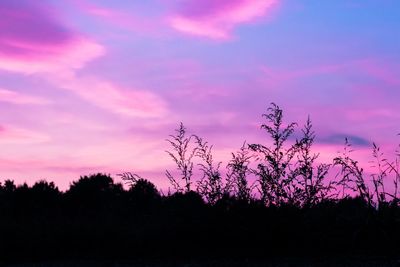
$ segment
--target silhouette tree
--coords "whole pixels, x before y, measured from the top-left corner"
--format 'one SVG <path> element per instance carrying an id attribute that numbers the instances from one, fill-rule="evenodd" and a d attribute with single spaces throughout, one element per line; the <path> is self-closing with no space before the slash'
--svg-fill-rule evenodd
<path id="1" fill-rule="evenodd" d="M 145 179 L 142 178 L 138 180 L 137 181 L 129 190 L 133 195 L 137 196 L 138 199 L 159 199 L 160 197 L 159 191 L 157 190 L 155 185 L 149 181 Z"/>
<path id="2" fill-rule="evenodd" d="M 14 208 L 15 196 L 16 188 L 17 188 L 13 180 L 8 179 L 4 181 L 4 185 L 0 185 L 0 212 L 2 212 L 8 214 L 14 214 L 15 210 Z"/>
<path id="3" fill-rule="evenodd" d="M 181 178 L 185 183 L 183 188 L 174 176 L 167 170 L 165 172 L 167 177 L 175 190 L 181 192 L 181 191 L 190 192 L 191 188 L 193 171 L 193 165 L 194 165 L 192 160 L 196 152 L 196 148 L 191 148 L 191 141 L 194 135 L 187 136 L 185 127 L 181 121 L 178 129 L 175 130 L 176 134 L 174 135 L 170 135 L 170 139 L 165 140 L 172 146 L 172 151 L 166 151 L 167 153 L 173 160 L 176 163 L 177 169 L 180 172 Z"/>
<path id="4" fill-rule="evenodd" d="M 16 189 L 16 185 L 15 185 L 13 180 L 5 180 L 4 185 L 2 188 L 3 190 L 3 192 L 8 193 L 13 193 Z"/>
<path id="5" fill-rule="evenodd" d="M 66 193 L 66 198 L 71 202 L 71 206 L 79 205 L 80 208 L 84 211 L 88 209 L 92 209 L 91 212 L 95 212 L 95 208 L 103 209 L 112 205 L 114 201 L 122 195 L 123 189 L 122 184 L 114 184 L 114 182 L 110 175 L 99 173 L 87 176 L 81 176 L 79 180 L 72 182 L 69 189 Z"/>
<path id="6" fill-rule="evenodd" d="M 55 193 L 59 193 L 58 187 L 55 186 L 54 182 L 49 182 L 45 180 L 40 180 L 36 182 L 35 182 L 33 186 L 32 185 L 32 190 L 39 193 L 44 194 L 46 194 L 51 193 L 49 194 Z"/>
<path id="7" fill-rule="evenodd" d="M 115 189 L 115 185 L 113 180 L 110 175 L 102 174 L 103 173 L 98 173 L 88 176 L 81 176 L 79 180 L 72 182 L 68 191 L 66 191 L 70 194 L 82 194 L 83 198 L 87 194 L 96 194 L 106 192 L 110 192 Z"/>
<path id="8" fill-rule="evenodd" d="M 137 174 L 129 172 L 124 173 L 120 174 L 122 180 L 126 181 L 130 187 L 128 192 L 131 200 L 136 203 L 143 205 L 148 204 L 155 201 L 159 201 L 161 197 L 160 194 L 155 185 L 148 180 L 143 178 Z"/>
<path id="9" fill-rule="evenodd" d="M 38 208 L 48 206 L 55 207 L 57 204 L 60 197 L 61 192 L 59 191 L 58 187 L 55 186 L 54 182 L 50 182 L 50 183 L 44 180 L 42 180 L 35 182 L 35 184 L 29 190 L 33 201 L 35 202 L 38 207 Z"/>
<path id="10" fill-rule="evenodd" d="M 271 102 L 271 106 L 267 110 L 268 113 L 261 115 L 266 119 L 266 123 L 262 124 L 261 128 L 265 130 L 272 140 L 273 142 L 272 146 L 265 146 L 261 144 L 250 144 L 248 148 L 257 153 L 257 158 L 258 162 L 257 168 L 254 172 L 258 178 L 259 188 L 262 202 L 268 205 L 280 205 L 289 201 L 291 192 L 289 191 L 294 178 L 287 175 L 289 172 L 289 167 L 296 151 L 296 145 L 290 145 L 286 147 L 286 140 L 292 135 L 297 124 L 295 123 L 291 123 L 284 127 L 283 120 L 283 112 L 277 104 Z"/>

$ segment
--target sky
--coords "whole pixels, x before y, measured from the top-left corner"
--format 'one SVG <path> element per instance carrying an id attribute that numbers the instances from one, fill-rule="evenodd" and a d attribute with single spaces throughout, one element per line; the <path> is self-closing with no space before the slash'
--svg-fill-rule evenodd
<path id="1" fill-rule="evenodd" d="M 180 0 L 116 1 L 96 0 L 0 0 L 0 180 L 9 179 L 30 183 L 40 179 L 54 181 L 62 190 L 81 175 L 103 172 L 113 175 L 127 171 L 134 171 L 165 189 L 169 184 L 163 173 L 174 166 L 164 151 L 169 148 L 166 139 L 182 121 L 191 133 L 196 133 L 214 145 L 215 158 L 224 162 L 245 142 L 270 142 L 260 128 L 262 116 L 271 102 L 277 103 L 284 111 L 285 122 L 297 121 L 302 126 L 309 115 L 312 119 L 317 137 L 315 151 L 321 153 L 320 160 L 330 161 L 343 146 L 345 137 L 350 139 L 362 162 L 368 163 L 372 142 L 379 144 L 390 156 L 399 145 L 400 121 L 399 105 L 400 93 L 400 2 L 396 0 Z"/>

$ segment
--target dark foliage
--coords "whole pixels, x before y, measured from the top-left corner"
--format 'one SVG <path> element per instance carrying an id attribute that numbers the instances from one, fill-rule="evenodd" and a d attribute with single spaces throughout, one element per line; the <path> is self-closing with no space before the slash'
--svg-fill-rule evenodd
<path id="1" fill-rule="evenodd" d="M 258 178 L 259 188 L 261 199 L 266 205 L 276 205 L 278 206 L 288 202 L 293 202 L 293 185 L 294 177 L 290 173 L 290 166 L 296 151 L 296 144 L 287 144 L 288 139 L 294 132 L 296 123 L 291 123 L 284 127 L 283 116 L 283 111 L 280 107 L 273 103 L 270 105 L 272 106 L 267 109 L 268 113 L 261 115 L 265 118 L 266 123 L 262 124 L 261 128 L 266 131 L 272 142 L 272 146 L 266 146 L 262 144 L 252 144 L 248 147 L 258 154 L 257 155 L 258 163 L 255 172 Z"/>
<path id="2" fill-rule="evenodd" d="M 366 200 L 362 197 L 320 201 L 311 207 L 300 208 L 294 205 L 288 204 L 267 207 L 260 200 L 239 198 L 234 195 L 223 195 L 214 205 L 204 201 L 201 195 L 193 191 L 176 193 L 162 197 L 151 182 L 140 178 L 128 189 L 124 189 L 107 175 L 97 174 L 83 177 L 72 185 L 70 189 L 64 193 L 59 191 L 53 184 L 41 181 L 30 187 L 26 185 L 15 186 L 11 181 L 0 187 L 0 222 L 1 232 L 0 247 L 2 260 L 31 260 L 96 259 L 104 260 L 121 259 L 205 259 L 216 258 L 245 259 L 249 258 L 258 259 L 281 256 L 308 256 L 312 257 L 361 255 L 392 256 L 399 252 L 400 224 L 400 207 L 392 205 L 388 205 L 378 210 L 372 209 Z"/>
<path id="3" fill-rule="evenodd" d="M 192 160 L 196 153 L 196 148 L 191 148 L 191 142 L 194 137 L 193 135 L 187 137 L 186 129 L 181 122 L 179 126 L 175 131 L 175 135 L 170 135 L 170 139 L 167 139 L 167 141 L 172 147 L 172 151 L 165 151 L 172 159 L 176 164 L 180 177 L 180 179 L 176 179 L 171 173 L 170 171 L 166 170 L 166 175 L 176 192 L 177 191 L 183 191 L 187 192 L 191 191 L 193 168 L 194 164 Z M 180 180 L 184 180 L 184 184 L 182 187 Z"/>
<path id="4" fill-rule="evenodd" d="M 196 152 L 196 156 L 203 160 L 198 164 L 202 173 L 202 178 L 199 180 L 197 190 L 202 196 L 204 196 L 208 203 L 215 204 L 223 195 L 225 190 L 224 189 L 223 179 L 219 169 L 222 162 L 215 163 L 212 153 L 212 146 L 211 146 L 201 138 L 195 135 L 197 145 Z"/>
<path id="5" fill-rule="evenodd" d="M 227 166 L 227 176 L 226 191 L 231 192 L 237 199 L 247 203 L 252 199 L 251 191 L 253 189 L 249 186 L 248 177 L 251 173 L 250 163 L 251 163 L 252 156 L 250 152 L 245 143 L 244 143 L 240 150 L 235 153 L 232 153 L 232 157 Z"/>
<path id="6" fill-rule="evenodd" d="M 332 181 L 327 182 L 327 177 L 331 164 L 316 163 L 319 155 L 312 152 L 312 147 L 315 137 L 310 117 L 307 121 L 302 130 L 303 137 L 295 143 L 297 152 L 296 155 L 297 161 L 294 169 L 291 173 L 293 180 L 291 184 L 291 203 L 294 203 L 299 206 L 308 207 L 315 205 L 319 202 L 323 201 L 331 196 L 331 192 L 334 188 L 334 182 Z"/>
<path id="7" fill-rule="evenodd" d="M 283 111 L 273 103 L 264 115 L 266 122 L 262 126 L 270 139 L 271 144 L 259 144 L 243 145 L 232 157 L 227 166 L 226 178 L 220 170 L 221 163 L 213 158 L 211 145 L 196 135 L 188 135 L 182 123 L 168 142 L 173 148 L 168 154 L 177 165 L 177 175 L 166 170 L 166 175 L 175 190 L 167 195 L 160 194 L 154 184 L 134 173 L 124 173 L 119 176 L 129 187 L 115 182 L 110 175 L 100 173 L 82 177 L 71 184 L 67 191 L 62 192 L 52 183 L 40 181 L 31 186 L 26 184 L 16 185 L 9 179 L 0 185 L 0 261 L 95 259 L 99 260 L 150 259 L 170 260 L 226 258 L 230 260 L 264 259 L 285 256 L 306 258 L 359 256 L 364 257 L 396 257 L 400 251 L 400 208 L 398 199 L 399 167 L 399 155 L 392 161 L 385 158 L 377 145 L 372 146 L 372 159 L 376 172 L 368 179 L 359 163 L 351 157 L 352 147 L 346 140 L 344 152 L 333 159 L 332 164 L 318 164 L 318 154 L 312 151 L 315 135 L 309 118 L 301 132 L 301 138 L 294 140 L 293 136 L 297 123 L 283 123 Z M 340 172 L 332 178 L 330 171 L 334 168 Z M 394 189 L 389 191 L 387 185 L 392 182 Z M 199 176 L 194 175 L 195 167 L 199 168 Z M 192 187 L 194 183 L 198 186 L 195 192 Z M 255 183 L 250 183 L 250 176 Z"/>

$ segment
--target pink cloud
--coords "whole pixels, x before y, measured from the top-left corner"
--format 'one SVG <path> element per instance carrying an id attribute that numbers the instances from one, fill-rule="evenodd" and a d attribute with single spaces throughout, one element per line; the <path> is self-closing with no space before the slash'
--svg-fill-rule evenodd
<path id="1" fill-rule="evenodd" d="M 1 19 L 0 26 L 0 69 L 25 74 L 38 74 L 51 81 L 55 86 L 70 90 L 79 96 L 95 105 L 119 114 L 140 117 L 158 117 L 164 115 L 166 108 L 164 101 L 154 94 L 144 90 L 128 89 L 121 88 L 110 82 L 94 78 L 77 78 L 75 72 L 90 61 L 106 53 L 104 47 L 77 33 L 67 28 L 55 18 L 54 10 L 41 5 L 37 2 L 23 1 L 18 3 L 7 0 L 1 4 L 4 8 L 0 10 Z M 0 91 L 0 100 L 16 103 L 38 103 L 38 99 L 20 96 L 9 91 Z M 112 16 L 105 11 L 99 13 L 103 16 Z"/>
<path id="2" fill-rule="evenodd" d="M 36 160 L 22 159 L 6 159 L 2 158 L 0 161 L 0 168 L 5 169 L 9 171 L 18 170 L 22 168 L 23 169 L 27 167 L 31 170 L 48 170 L 61 171 L 68 174 L 73 173 L 87 173 L 93 171 L 97 169 L 101 169 L 103 167 L 96 165 L 89 166 L 85 166 L 74 164 L 70 164 L 66 162 L 56 161 L 42 160 L 34 159 Z"/>
<path id="3" fill-rule="evenodd" d="M 137 117 L 161 117 L 165 115 L 167 111 L 166 103 L 159 97 L 157 95 L 145 90 L 140 90 L 133 88 L 123 88 L 108 81 L 105 81 L 94 77 L 88 78 L 77 78 L 75 77 L 67 80 L 57 81 L 61 87 L 72 91 L 79 96 L 97 106 L 118 114 Z"/>
<path id="4" fill-rule="evenodd" d="M 45 73 L 64 72 L 68 72 L 72 70 L 81 68 L 88 62 L 98 57 L 104 53 L 104 50 L 102 46 L 83 38 L 68 42 L 62 45 L 45 47 L 46 46 L 37 46 L 30 44 L 19 44 L 19 46 L 31 50 L 35 50 L 39 56 L 32 56 L 28 55 L 25 57 L 19 56 L 15 56 L 12 54 L 7 54 L 1 51 L 0 52 L 0 69 L 8 71 L 17 72 L 25 74 Z M 40 55 L 43 51 L 47 51 L 48 55 Z"/>
<path id="5" fill-rule="evenodd" d="M 363 121 L 367 122 L 373 120 L 381 120 L 384 118 L 394 119 L 398 119 L 399 118 L 399 114 L 395 111 L 387 108 L 373 108 L 375 109 L 367 108 L 354 108 L 349 110 L 345 110 L 344 112 L 346 116 L 349 120 L 358 121 L 358 122 Z"/>
<path id="6" fill-rule="evenodd" d="M 227 0 L 219 1 L 207 0 L 201 1 L 189 0 L 185 2 L 185 8 L 175 15 L 170 18 L 170 25 L 175 29 L 181 32 L 192 35 L 206 37 L 214 39 L 228 39 L 231 35 L 232 30 L 239 24 L 247 23 L 261 17 L 265 16 L 277 2 L 277 0 Z"/>
<path id="7" fill-rule="evenodd" d="M 105 49 L 100 45 L 72 31 L 63 25 L 56 17 L 56 11 L 43 5 L 38 1 L 17 1 L 5 0 L 0 2 L 0 69 L 4 70 L 29 74 L 44 72 L 54 72 L 80 68 L 87 62 L 103 54 Z"/>
<path id="8" fill-rule="evenodd" d="M 42 5 L 39 1 L 23 1 L 2 0 L 0 6 L 0 14 L 1 18 L 0 25 L 0 50 L 14 56 L 37 56 L 37 52 L 30 48 L 43 45 L 47 47 L 62 45 L 74 37 L 72 33 L 57 21 L 55 11 Z"/>
<path id="9" fill-rule="evenodd" d="M 142 11 L 135 9 L 135 13 L 129 10 L 106 6 L 104 6 L 94 1 L 83 1 L 79 0 L 73 2 L 74 7 L 80 11 L 88 15 L 98 23 L 102 25 L 105 23 L 130 31 L 136 34 L 140 33 L 139 34 L 147 36 L 160 36 L 164 34 L 159 30 L 162 24 L 158 17 L 152 17 L 148 15 L 144 15 Z"/>
<path id="10" fill-rule="evenodd" d="M 4 143 L 8 144 L 12 143 L 17 144 L 22 144 L 41 143 L 46 142 L 50 140 L 49 136 L 46 135 L 35 131 L 30 130 L 17 127 L 9 126 L 0 126 L 0 143 Z"/>
<path id="11" fill-rule="evenodd" d="M 25 105 L 25 104 L 36 105 L 41 105 L 50 104 L 49 100 L 39 97 L 28 95 L 13 91 L 1 88 L 0 89 L 0 101 L 2 102 L 6 102 L 14 104 Z"/>

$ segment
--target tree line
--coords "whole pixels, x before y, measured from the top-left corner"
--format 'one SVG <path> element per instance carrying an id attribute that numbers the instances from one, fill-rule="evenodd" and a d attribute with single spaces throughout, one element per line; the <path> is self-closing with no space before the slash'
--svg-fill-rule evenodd
<path id="1" fill-rule="evenodd" d="M 232 156 L 224 171 L 221 163 L 213 157 L 213 146 L 197 135 L 189 135 L 182 123 L 167 140 L 171 148 L 167 153 L 176 165 L 176 170 L 167 170 L 165 174 L 171 185 L 171 191 L 160 192 L 153 183 L 133 172 L 120 173 L 118 183 L 109 175 L 100 173 L 82 177 L 71 183 L 67 191 L 60 191 L 54 183 L 41 180 L 30 186 L 26 184 L 16 185 L 11 179 L 0 183 L 0 261 L 68 259 L 139 259 L 143 258 L 176 259 L 204 259 L 217 258 L 242 259 L 284 256 L 314 257 L 359 255 L 364 256 L 397 256 L 400 248 L 400 210 L 398 198 L 398 156 L 392 161 L 386 159 L 377 145 L 373 144 L 372 153 L 377 172 L 367 177 L 357 161 L 351 157 L 352 147 L 346 139 L 344 151 L 333 159 L 331 163 L 318 163 L 319 154 L 312 151 L 315 140 L 311 119 L 307 119 L 298 135 L 298 124 L 284 122 L 282 108 L 272 103 L 263 116 L 265 122 L 260 126 L 270 140 L 264 144 L 244 144 Z"/>

